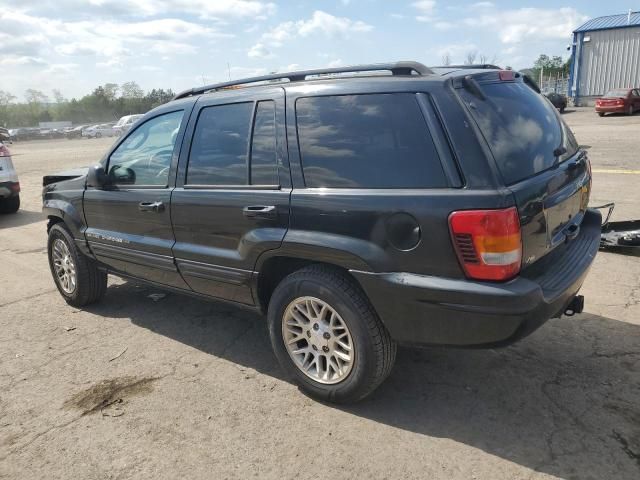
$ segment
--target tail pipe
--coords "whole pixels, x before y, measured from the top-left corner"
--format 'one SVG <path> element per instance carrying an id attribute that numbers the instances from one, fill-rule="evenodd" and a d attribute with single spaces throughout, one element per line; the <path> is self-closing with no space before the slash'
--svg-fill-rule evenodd
<path id="1" fill-rule="evenodd" d="M 565 309 L 564 315 L 568 316 L 572 316 L 577 313 L 582 313 L 584 306 L 584 295 L 576 295 L 571 301 Z"/>

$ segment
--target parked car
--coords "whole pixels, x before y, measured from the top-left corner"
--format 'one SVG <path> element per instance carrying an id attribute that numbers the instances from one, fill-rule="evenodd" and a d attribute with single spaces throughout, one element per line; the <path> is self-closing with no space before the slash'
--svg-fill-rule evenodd
<path id="1" fill-rule="evenodd" d="M 39 138 L 40 133 L 38 128 L 17 128 L 10 131 L 11 136 L 13 141 L 24 141 L 31 140 Z"/>
<path id="2" fill-rule="evenodd" d="M 11 135 L 10 130 L 0 127 L 0 143 L 12 143 Z"/>
<path id="3" fill-rule="evenodd" d="M 83 129 L 88 127 L 90 125 L 78 125 L 80 126 L 76 126 L 69 129 L 65 132 L 65 137 L 68 139 L 77 138 L 81 138 Z"/>
<path id="4" fill-rule="evenodd" d="M 20 186 L 17 174 L 12 162 L 11 154 L 8 148 L 0 141 L 0 214 L 14 213 L 18 211 L 20 206 Z"/>
<path id="5" fill-rule="evenodd" d="M 545 95 L 553 105 L 556 108 L 561 112 L 559 113 L 564 113 L 567 106 L 567 98 L 565 95 L 555 92 L 550 92 Z"/>
<path id="6" fill-rule="evenodd" d="M 597 99 L 595 103 L 595 110 L 598 115 L 602 117 L 607 113 L 625 113 L 628 115 L 633 115 L 636 111 L 640 111 L 640 89 L 621 88 L 612 90 L 602 97 Z"/>
<path id="7" fill-rule="evenodd" d="M 116 135 L 116 131 L 113 127 L 113 124 L 101 124 L 93 126 L 82 129 L 81 133 L 81 137 L 92 138 L 111 137 Z"/>
<path id="8" fill-rule="evenodd" d="M 413 61 L 268 75 L 190 89 L 147 114 L 108 151 L 98 166 L 44 177 L 43 209 L 48 219 L 48 257 L 54 281 L 65 301 L 79 307 L 102 299 L 110 273 L 201 298 L 222 299 L 266 313 L 272 346 L 283 369 L 307 394 L 333 402 L 352 402 L 367 396 L 387 377 L 393 366 L 397 344 L 490 347 L 504 346 L 528 335 L 552 317 L 582 312 L 583 298 L 578 293 L 599 247 L 601 214 L 587 208 L 591 187 L 591 163 L 556 110 L 516 72 L 486 69 L 448 71 L 441 74 Z M 359 72 L 379 72 L 365 77 Z"/>
<path id="9" fill-rule="evenodd" d="M 137 114 L 135 115 L 129 115 L 121 117 L 118 121 L 114 126 L 114 130 L 116 131 L 116 135 L 121 135 L 129 130 L 134 123 L 145 115 L 141 114 Z"/>

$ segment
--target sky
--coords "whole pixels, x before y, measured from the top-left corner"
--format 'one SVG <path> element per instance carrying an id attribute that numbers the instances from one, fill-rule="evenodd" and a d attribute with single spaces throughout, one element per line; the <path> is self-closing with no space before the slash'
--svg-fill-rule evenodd
<path id="1" fill-rule="evenodd" d="M 430 65 L 441 64 L 446 55 L 454 63 L 463 62 L 468 52 L 477 52 L 491 62 L 519 69 L 529 67 L 541 53 L 566 57 L 572 30 L 590 18 L 640 9 L 640 1 L 609 0 L 605 2 L 590 0 L 568 2 L 545 0 L 532 1 L 352 0 L 291 1 L 277 0 L 0 0 L 0 88 L 23 100 L 25 89 L 35 88 L 50 96 L 52 89 L 58 89 L 68 98 L 84 96 L 101 84 L 135 81 L 144 89 L 171 88 L 175 91 L 209 83 L 278 71 L 403 60 L 415 60 Z"/>

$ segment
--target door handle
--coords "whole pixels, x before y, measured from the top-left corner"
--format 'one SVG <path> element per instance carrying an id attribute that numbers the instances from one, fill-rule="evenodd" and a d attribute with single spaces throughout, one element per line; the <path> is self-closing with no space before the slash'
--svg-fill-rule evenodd
<path id="1" fill-rule="evenodd" d="M 160 201 L 154 202 L 143 202 L 139 203 L 138 207 L 139 211 L 144 212 L 153 212 L 158 213 L 163 212 L 165 208 L 164 203 Z"/>
<path id="2" fill-rule="evenodd" d="M 254 206 L 247 206 L 243 208 L 243 215 L 248 218 L 261 218 L 272 219 L 277 217 L 277 211 L 276 206 L 270 206 L 256 205 Z"/>

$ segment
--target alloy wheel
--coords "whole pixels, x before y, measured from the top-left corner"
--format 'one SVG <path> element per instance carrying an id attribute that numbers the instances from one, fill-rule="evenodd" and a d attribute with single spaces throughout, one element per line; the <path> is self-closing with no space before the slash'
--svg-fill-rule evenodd
<path id="1" fill-rule="evenodd" d="M 53 242 L 52 249 L 52 255 L 54 270 L 56 275 L 56 279 L 63 291 L 68 294 L 72 294 L 76 288 L 77 280 L 76 267 L 67 244 L 63 240 L 58 238 Z"/>
<path id="2" fill-rule="evenodd" d="M 297 368 L 314 381 L 324 384 L 335 384 L 344 380 L 350 373 L 354 364 L 355 353 L 354 346 L 350 331 L 342 318 L 333 307 L 324 301 L 314 297 L 306 297 L 295 298 L 287 307 L 284 313 L 282 321 L 282 334 L 286 349 Z"/>

